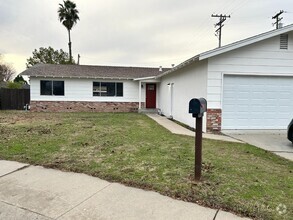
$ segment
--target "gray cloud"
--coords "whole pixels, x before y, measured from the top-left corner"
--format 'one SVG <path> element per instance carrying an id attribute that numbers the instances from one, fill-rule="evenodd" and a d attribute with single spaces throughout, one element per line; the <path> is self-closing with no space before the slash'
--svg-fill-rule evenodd
<path id="1" fill-rule="evenodd" d="M 172 62 L 177 64 L 187 58 L 203 51 L 217 47 L 217 39 L 214 35 L 215 30 L 213 26 L 218 20 L 210 17 L 212 13 L 222 13 L 231 14 L 232 18 L 226 21 L 223 33 L 223 44 L 225 44 L 273 29 L 271 16 L 280 9 L 291 10 L 291 0 L 276 1 L 272 0 L 261 0 L 257 1 L 245 0 L 225 0 L 221 1 L 209 0 L 202 1 L 196 0 L 140 0 L 125 0 L 121 1 L 113 0 L 104 1 L 90 0 L 75 0 L 80 13 L 80 20 L 72 30 L 73 52 L 75 58 L 80 52 L 82 64 L 107 64 L 144 65 L 153 66 L 164 65 L 169 66 Z M 68 39 L 66 29 L 59 23 L 57 14 L 58 4 L 62 2 L 58 0 L 0 0 L 0 39 L 1 45 L 0 54 L 12 54 L 28 58 L 34 49 L 43 46 L 51 46 L 57 49 L 68 50 Z M 283 15 L 285 24 L 293 23 L 293 13 L 291 12 Z M 26 60 L 22 58 L 18 62 L 23 62 L 17 64 L 18 71 L 25 67 Z"/>

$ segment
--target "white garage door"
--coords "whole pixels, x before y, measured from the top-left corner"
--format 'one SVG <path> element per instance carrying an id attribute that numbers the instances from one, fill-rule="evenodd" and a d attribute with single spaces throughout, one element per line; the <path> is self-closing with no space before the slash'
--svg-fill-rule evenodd
<path id="1" fill-rule="evenodd" d="M 248 76 L 224 75 L 223 98 L 222 121 L 222 129 L 286 129 L 293 116 L 293 77 L 254 76 Z"/>

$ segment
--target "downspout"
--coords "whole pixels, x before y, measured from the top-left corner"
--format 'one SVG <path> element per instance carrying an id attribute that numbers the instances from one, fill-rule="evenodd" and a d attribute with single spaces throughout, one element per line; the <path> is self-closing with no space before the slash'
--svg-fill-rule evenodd
<path id="1" fill-rule="evenodd" d="M 141 85 L 142 85 L 140 80 L 139 83 L 139 111 L 141 108 Z"/>
<path id="2" fill-rule="evenodd" d="M 174 83 L 168 83 L 167 85 L 169 86 L 170 90 L 170 114 L 169 119 L 173 119 L 173 87 Z"/>

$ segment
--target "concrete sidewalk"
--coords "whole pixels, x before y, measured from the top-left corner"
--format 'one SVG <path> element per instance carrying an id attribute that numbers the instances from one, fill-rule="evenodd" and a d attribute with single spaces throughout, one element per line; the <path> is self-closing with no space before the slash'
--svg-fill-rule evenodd
<path id="1" fill-rule="evenodd" d="M 161 116 L 157 114 L 147 114 L 147 116 L 151 118 L 164 127 L 170 131 L 175 134 L 187 135 L 188 136 L 195 136 L 195 132 L 183 127 L 172 121 L 163 116 Z M 242 143 L 241 141 L 228 136 L 223 135 L 219 135 L 203 133 L 203 138 L 218 140 L 225 141 L 233 142 Z"/>
<path id="2" fill-rule="evenodd" d="M 124 186 L 116 183 L 112 183 L 93 177 L 82 174 L 61 171 L 35 166 L 9 161 L 0 160 L 0 219 L 29 220 L 72 219 L 133 219 L 166 219 L 170 220 L 174 219 L 213 220 L 243 220 L 248 218 L 242 218 L 230 213 L 216 210 L 200 206 L 196 204 L 180 201 L 161 195 L 157 193 Z"/>

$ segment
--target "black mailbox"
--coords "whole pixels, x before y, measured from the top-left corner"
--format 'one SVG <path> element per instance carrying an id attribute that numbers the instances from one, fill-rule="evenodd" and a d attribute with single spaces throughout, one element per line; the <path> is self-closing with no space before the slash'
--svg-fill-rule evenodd
<path id="1" fill-rule="evenodd" d="M 202 117 L 205 111 L 206 113 L 207 109 L 207 103 L 206 99 L 202 98 L 197 98 L 199 99 L 193 98 L 195 99 L 191 99 L 189 103 L 189 113 L 192 113 L 192 116 L 195 117 Z"/>

